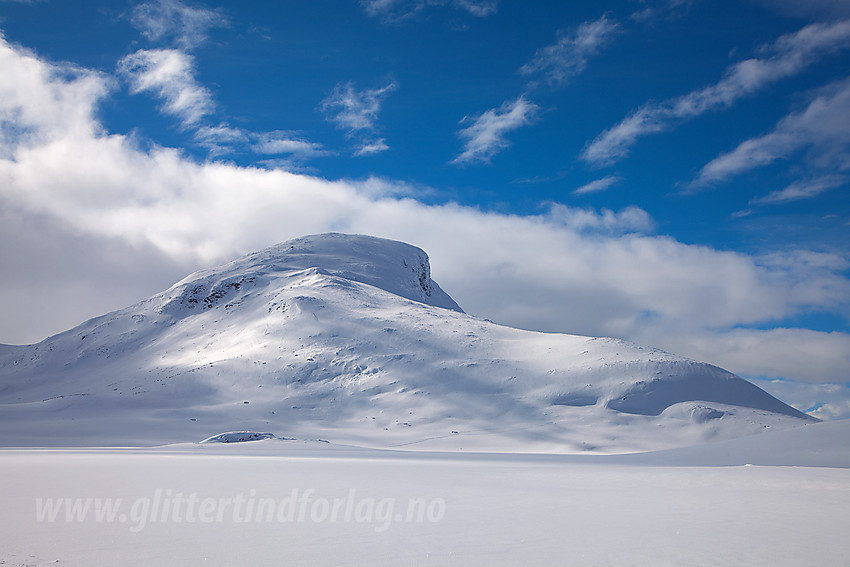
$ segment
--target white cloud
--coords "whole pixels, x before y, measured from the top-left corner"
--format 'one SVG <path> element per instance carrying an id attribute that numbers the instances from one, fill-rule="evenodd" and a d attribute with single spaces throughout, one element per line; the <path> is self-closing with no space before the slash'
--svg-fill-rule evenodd
<path id="1" fill-rule="evenodd" d="M 795 380 L 765 379 L 758 376 L 743 376 L 759 387 L 799 410 L 819 419 L 850 419 L 850 384 L 845 382 L 836 384 L 805 382 Z"/>
<path id="2" fill-rule="evenodd" d="M 604 208 L 598 213 L 591 209 L 585 209 L 570 207 L 557 203 L 551 203 L 546 218 L 573 231 L 584 235 L 599 234 L 616 235 L 639 234 L 651 233 L 655 228 L 655 223 L 648 213 L 640 208 L 632 206 L 617 212 Z"/>
<path id="3" fill-rule="evenodd" d="M 772 132 L 743 142 L 731 152 L 719 156 L 704 166 L 697 177 L 690 185 L 691 189 L 697 189 L 706 185 L 726 180 L 731 177 L 785 158 L 806 147 L 811 147 L 814 152 L 814 161 L 817 166 L 842 170 L 850 168 L 850 81 L 842 81 L 828 87 L 801 112 L 790 114 L 777 124 Z"/>
<path id="4" fill-rule="evenodd" d="M 677 336 L 672 333 L 660 334 L 656 328 L 636 335 L 637 340 L 652 343 L 661 340 L 668 350 L 700 360 L 709 360 L 714 364 L 731 370 L 739 375 L 782 377 L 800 382 L 823 383 L 850 383 L 850 334 L 834 332 L 830 333 L 801 329 L 776 328 L 767 330 L 749 329 L 736 329 L 724 332 L 713 332 L 709 330 L 683 332 Z"/>
<path id="5" fill-rule="evenodd" d="M 613 36 L 619 29 L 620 25 L 610 20 L 605 16 L 597 20 L 586 22 L 569 32 L 560 32 L 557 43 L 538 50 L 531 61 L 520 68 L 520 73 L 527 75 L 543 74 L 551 84 L 561 85 L 572 77 L 581 73 L 586 69 L 588 59 L 599 54 L 600 49 L 609 43 Z"/>
<path id="6" fill-rule="evenodd" d="M 760 387 L 799 410 L 823 420 L 844 419 L 850 418 L 850 383 L 816 383 L 776 379 L 762 379 L 756 376 L 752 377 L 746 377 Z"/>
<path id="7" fill-rule="evenodd" d="M 573 194 L 580 195 L 601 192 L 622 181 L 622 177 L 615 175 L 611 175 L 595 180 L 580 187 L 573 191 Z"/>
<path id="8" fill-rule="evenodd" d="M 845 185 L 848 181 L 847 177 L 840 175 L 828 175 L 814 179 L 795 182 L 783 189 L 772 192 L 763 197 L 753 199 L 750 204 L 775 204 L 813 198 L 828 190 Z"/>
<path id="9" fill-rule="evenodd" d="M 362 130 L 374 130 L 376 126 L 377 116 L 384 98 L 398 86 L 393 82 L 379 89 L 368 89 L 360 91 L 355 90 L 351 82 L 337 85 L 331 95 L 322 101 L 321 108 L 328 113 L 328 119 L 336 124 L 341 128 L 353 133 Z"/>
<path id="10" fill-rule="evenodd" d="M 256 143 L 251 147 L 255 152 L 263 154 L 289 154 L 297 157 L 301 159 L 305 159 L 327 155 L 329 152 L 319 143 L 311 142 L 295 136 L 292 133 L 284 131 L 275 131 L 258 135 Z"/>
<path id="11" fill-rule="evenodd" d="M 233 153 L 248 151 L 263 155 L 285 155 L 284 162 L 293 168 L 302 161 L 332 154 L 321 144 L 306 140 L 292 132 L 284 131 L 275 131 L 258 133 L 245 129 L 231 127 L 225 123 L 214 126 L 204 126 L 197 129 L 193 137 L 194 141 L 199 145 L 208 149 L 210 158 Z"/>
<path id="12" fill-rule="evenodd" d="M 590 143 L 581 154 L 582 159 L 594 165 L 607 165 L 625 157 L 638 138 L 645 135 L 671 129 L 682 122 L 705 113 L 730 106 L 742 97 L 750 95 L 776 81 L 795 75 L 825 55 L 850 47 L 850 20 L 834 23 L 809 25 L 795 33 L 783 36 L 761 50 L 766 56 L 742 61 L 727 69 L 722 80 L 715 84 L 679 97 L 656 103 L 647 103 L 627 117 L 619 124 L 604 132 Z"/>
<path id="13" fill-rule="evenodd" d="M 251 138 L 245 130 L 238 128 L 234 128 L 224 123 L 214 126 L 201 126 L 197 128 L 193 136 L 193 140 L 200 146 L 207 148 L 210 156 L 214 157 L 233 152 L 234 148 L 244 146 L 250 143 Z"/>
<path id="14" fill-rule="evenodd" d="M 9 149 L 20 143 L 41 143 L 58 133 L 73 133 L 82 137 L 95 135 L 91 130 L 101 128 L 94 118 L 97 104 L 114 88 L 113 81 L 103 74 L 66 64 L 44 65 L 33 52 L 10 46 L 0 33 L 0 67 L 3 77 L 0 86 L 0 157 L 9 157 Z"/>
<path id="15" fill-rule="evenodd" d="M 163 100 L 163 111 L 179 118 L 184 126 L 191 126 L 196 124 L 205 116 L 213 112 L 214 106 L 211 92 L 196 81 L 194 75 L 194 62 L 191 56 L 179 50 L 169 49 L 157 49 L 153 50 L 139 50 L 122 58 L 118 65 L 118 72 L 129 81 L 132 94 L 148 92 Z"/>
<path id="16" fill-rule="evenodd" d="M 219 27 L 226 27 L 230 24 L 228 18 L 219 10 L 211 10 L 204 8 L 192 7 L 178 0 L 154 0 L 139 4 L 132 9 L 130 20 L 132 25 L 141 32 L 143 36 L 152 41 L 171 40 L 182 49 L 190 49 L 206 41 L 210 30 Z"/>
<path id="17" fill-rule="evenodd" d="M 681 17 L 693 7 L 697 0 L 666 0 L 648 3 L 644 0 L 640 3 L 644 6 L 637 11 L 631 14 L 630 19 L 638 22 L 647 23 L 653 23 L 660 19 L 675 20 Z"/>
<path id="18" fill-rule="evenodd" d="M 363 143 L 355 152 L 354 156 L 360 156 L 376 154 L 386 151 L 390 149 L 385 139 L 381 138 L 373 141 Z"/>
<path id="19" fill-rule="evenodd" d="M 0 235 L 8 245 L 1 248 L 0 343 L 39 339 L 108 308 L 116 308 L 163 289 L 187 273 L 296 236 L 331 230 L 373 234 L 418 244 L 431 254 L 434 276 L 470 313 L 519 327 L 631 338 L 756 375 L 834 382 L 848 366 L 848 335 L 797 329 L 745 329 L 817 309 L 850 317 L 850 282 L 845 275 L 850 263 L 840 256 L 799 252 L 760 257 L 686 244 L 652 233 L 652 218 L 639 208 L 600 212 L 554 204 L 538 215 L 509 215 L 452 204 L 427 205 L 409 197 L 416 189 L 372 178 L 364 182 L 334 181 L 289 172 L 189 160 L 180 151 L 159 147 L 141 149 L 128 137 L 108 133 L 95 119 L 97 106 L 110 87 L 105 77 L 79 70 L 72 75 L 0 40 L 0 67 L 13 80 L 0 82 L 0 113 L 4 135 L 0 140 Z"/>
<path id="20" fill-rule="evenodd" d="M 459 131 L 458 135 L 466 140 L 463 152 L 451 162 L 456 164 L 475 163 L 488 163 L 495 154 L 507 147 L 509 143 L 505 138 L 506 133 L 532 122 L 538 110 L 538 106 L 522 97 L 512 101 L 507 101 L 499 109 L 491 109 L 474 118 L 466 117 L 462 120 L 461 124 L 472 121 L 471 125 Z"/>
<path id="21" fill-rule="evenodd" d="M 485 17 L 495 13 L 498 9 L 499 0 L 360 0 L 360 5 L 369 16 L 378 18 L 388 23 L 399 23 L 411 19 L 429 7 L 451 6 L 477 17 Z"/>
<path id="22" fill-rule="evenodd" d="M 354 155 L 368 155 L 385 151 L 390 148 L 383 139 L 375 139 L 375 134 L 378 129 L 378 117 L 383 101 L 387 95 L 398 88 L 397 83 L 391 82 L 382 88 L 357 91 L 352 82 L 343 84 L 338 84 L 330 95 L 323 100 L 320 108 L 326 115 L 327 120 L 335 124 L 338 128 L 346 131 L 346 136 L 357 141 L 358 145 Z"/>
<path id="23" fill-rule="evenodd" d="M 485 17 L 497 12 L 498 8 L 499 0 L 453 0 L 452 4 L 458 8 L 465 10 L 474 16 Z"/>

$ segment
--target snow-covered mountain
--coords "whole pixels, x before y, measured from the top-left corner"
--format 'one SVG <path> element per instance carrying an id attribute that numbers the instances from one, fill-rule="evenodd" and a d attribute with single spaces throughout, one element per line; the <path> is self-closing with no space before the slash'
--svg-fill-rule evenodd
<path id="1" fill-rule="evenodd" d="M 141 303 L 91 320 L 33 346 L 0 346 L 0 445 L 131 445 L 197 441 L 228 430 L 270 432 L 278 436 L 330 441 L 365 446 L 422 449 L 576 452 L 619 452 L 669 448 L 805 424 L 811 419 L 750 383 L 722 369 L 619 340 L 517 330 L 469 316 L 430 278 L 428 256 L 415 246 L 367 236 L 326 234 L 296 239 L 192 275 Z"/>

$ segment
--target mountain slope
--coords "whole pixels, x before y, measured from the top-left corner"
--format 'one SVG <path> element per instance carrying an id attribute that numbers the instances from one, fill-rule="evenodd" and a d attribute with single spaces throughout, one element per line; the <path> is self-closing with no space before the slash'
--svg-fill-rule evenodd
<path id="1" fill-rule="evenodd" d="M 227 430 L 269 431 L 285 437 L 318 438 L 365 446 L 443 449 L 573 452 L 620 452 L 668 448 L 803 424 L 810 419 L 755 386 L 721 369 L 618 340 L 520 331 L 468 316 L 430 277 L 427 254 L 414 246 L 371 237 L 331 234 L 296 239 L 192 275 L 141 303 L 89 321 L 35 345 L 0 349 L 0 443 L 4 445 L 151 444 L 199 440 Z"/>

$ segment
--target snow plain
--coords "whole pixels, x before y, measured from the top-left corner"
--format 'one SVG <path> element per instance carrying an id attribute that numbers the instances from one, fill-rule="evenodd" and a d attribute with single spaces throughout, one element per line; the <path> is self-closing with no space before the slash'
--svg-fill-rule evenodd
<path id="1" fill-rule="evenodd" d="M 140 304 L 92 320 L 36 345 L 0 348 L 0 565 L 145 566 L 176 565 L 483 565 L 846 565 L 850 552 L 850 421 L 817 423 L 723 369 L 619 340 L 536 333 L 507 328 L 466 315 L 430 278 L 427 255 L 412 246 L 364 237 L 324 235 L 293 241 L 193 275 Z"/>
<path id="2" fill-rule="evenodd" d="M 503 565 L 670 566 L 730 566 L 846 565 L 850 550 L 847 534 L 850 499 L 850 456 L 846 444 L 849 422 L 832 422 L 712 444 L 695 456 L 686 450 L 614 456 L 450 453 L 373 450 L 291 440 L 270 440 L 225 444 L 189 444 L 147 449 L 1 449 L 0 565 L 100 566 L 201 565 L 244 566 L 386 565 L 481 566 Z M 114 521 L 97 521 L 92 511 L 85 521 L 68 520 L 61 508 L 54 521 L 37 521 L 38 502 L 48 499 L 122 499 Z M 785 462 L 805 461 L 809 466 L 693 466 L 692 460 L 742 461 L 771 457 L 771 444 L 783 447 Z M 262 499 L 284 508 L 288 499 L 295 504 L 281 515 L 257 515 Z M 214 506 L 205 518 L 199 511 L 204 500 L 232 500 L 225 506 Z M 410 499 L 425 506 L 425 514 L 407 516 Z M 335 500 L 344 503 L 335 517 L 330 513 Z M 189 498 L 196 499 L 192 518 L 187 515 Z M 817 466 L 819 453 L 830 466 Z M 159 500 L 157 513 L 148 512 Z"/>

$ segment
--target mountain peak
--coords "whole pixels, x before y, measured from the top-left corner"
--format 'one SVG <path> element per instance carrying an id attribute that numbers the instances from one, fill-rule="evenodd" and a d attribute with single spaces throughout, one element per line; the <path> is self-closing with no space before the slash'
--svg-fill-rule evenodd
<path id="1" fill-rule="evenodd" d="M 370 285 L 410 300 L 463 313 L 459 305 L 431 279 L 429 257 L 422 249 L 402 242 L 358 234 L 324 233 L 296 238 L 239 258 L 223 266 L 197 272 L 178 282 L 175 286 L 183 286 L 192 282 L 215 275 L 222 278 L 261 276 L 276 273 L 298 270 L 318 269 L 321 273 Z"/>

